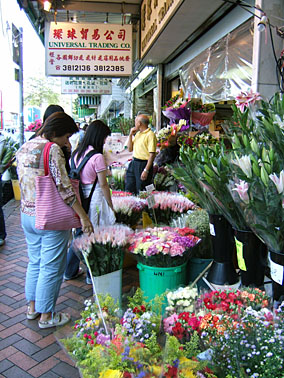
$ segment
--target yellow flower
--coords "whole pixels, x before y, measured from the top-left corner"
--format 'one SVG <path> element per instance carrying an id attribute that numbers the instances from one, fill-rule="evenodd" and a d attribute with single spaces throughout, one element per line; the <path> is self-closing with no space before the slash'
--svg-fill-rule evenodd
<path id="1" fill-rule="evenodd" d="M 121 378 L 123 377 L 123 373 L 118 370 L 109 369 L 105 371 L 100 373 L 99 378 Z"/>
<path id="2" fill-rule="evenodd" d="M 180 358 L 180 362 L 179 369 L 180 373 L 182 373 L 184 377 L 189 378 L 196 378 L 196 376 L 193 371 L 193 370 L 197 368 L 199 364 L 199 362 L 188 359 L 186 357 L 182 357 Z"/>

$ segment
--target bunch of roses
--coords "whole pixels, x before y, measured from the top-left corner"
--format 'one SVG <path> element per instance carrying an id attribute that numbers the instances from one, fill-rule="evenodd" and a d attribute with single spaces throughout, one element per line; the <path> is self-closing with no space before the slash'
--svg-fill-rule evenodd
<path id="1" fill-rule="evenodd" d="M 164 255 L 168 255 L 172 257 L 178 256 L 182 256 L 184 252 L 196 245 L 200 240 L 199 238 L 193 235 L 194 230 L 186 228 L 155 227 L 137 233 L 133 233 L 129 240 L 129 251 L 134 254 L 141 255 L 147 257 L 160 254 Z"/>
<path id="2" fill-rule="evenodd" d="M 190 340 L 193 331 L 199 331 L 200 320 L 201 318 L 197 316 L 193 313 L 186 312 L 182 312 L 178 314 L 174 314 L 169 317 L 164 319 L 164 328 L 166 332 L 174 336 L 182 343 L 184 343 Z"/>
<path id="3" fill-rule="evenodd" d="M 142 199 L 138 198 L 134 196 L 127 196 L 123 197 L 122 196 L 118 197 L 114 197 L 112 198 L 114 210 L 116 214 L 116 222 L 126 224 L 130 226 L 135 226 L 141 217 L 142 213 L 146 206 L 146 201 Z"/>

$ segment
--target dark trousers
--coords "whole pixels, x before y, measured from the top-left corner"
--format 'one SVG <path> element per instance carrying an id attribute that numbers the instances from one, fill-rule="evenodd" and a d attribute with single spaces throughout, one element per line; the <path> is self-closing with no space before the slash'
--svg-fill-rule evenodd
<path id="1" fill-rule="evenodd" d="M 2 208 L 2 178 L 0 175 L 0 238 L 4 240 L 6 237 L 6 230 L 5 225 L 4 214 Z"/>
<path id="2" fill-rule="evenodd" d="M 145 190 L 146 186 L 151 184 L 152 183 L 153 173 L 153 167 L 151 167 L 146 180 L 141 180 L 141 175 L 147 164 L 147 160 L 142 160 L 134 158 L 133 159 L 130 163 L 126 173 L 126 191 L 134 194 L 138 194 L 141 191 Z"/>

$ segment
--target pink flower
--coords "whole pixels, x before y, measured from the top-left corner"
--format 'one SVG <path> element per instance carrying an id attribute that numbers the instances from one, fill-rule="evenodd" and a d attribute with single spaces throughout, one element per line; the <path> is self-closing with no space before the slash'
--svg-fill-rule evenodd
<path id="1" fill-rule="evenodd" d="M 175 324 L 178 319 L 178 315 L 174 313 L 174 314 L 168 317 L 163 320 L 164 326 L 165 331 L 170 334 L 172 333 L 172 328 Z"/>
<path id="2" fill-rule="evenodd" d="M 236 183 L 235 186 L 237 187 L 232 189 L 236 191 L 237 191 L 242 201 L 247 204 L 249 203 L 249 199 L 247 191 L 248 191 L 248 183 L 241 179 L 239 184 Z"/>
<path id="3" fill-rule="evenodd" d="M 251 88 L 250 91 L 246 92 L 241 92 L 236 98 L 236 106 L 241 110 L 239 111 L 244 112 L 245 108 L 249 106 L 250 104 L 254 104 L 256 101 L 261 99 L 260 94 L 256 92 L 255 94 L 252 90 Z"/>

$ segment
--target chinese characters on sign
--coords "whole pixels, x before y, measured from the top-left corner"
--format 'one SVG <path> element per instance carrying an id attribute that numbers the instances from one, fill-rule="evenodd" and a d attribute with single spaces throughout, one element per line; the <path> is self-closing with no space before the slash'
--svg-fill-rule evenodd
<path id="1" fill-rule="evenodd" d="M 69 76 L 74 75 L 78 76 L 87 75 L 119 77 L 124 76 L 128 76 L 132 74 L 132 25 L 106 24 L 89 24 L 57 23 L 51 22 L 49 25 L 49 30 L 46 34 L 46 74 L 50 76 Z"/>
<path id="2" fill-rule="evenodd" d="M 94 94 L 105 95 L 112 94 L 112 80 L 107 78 L 95 78 L 86 76 L 84 77 L 75 76 L 71 77 L 62 77 L 61 82 L 61 94 Z"/>

